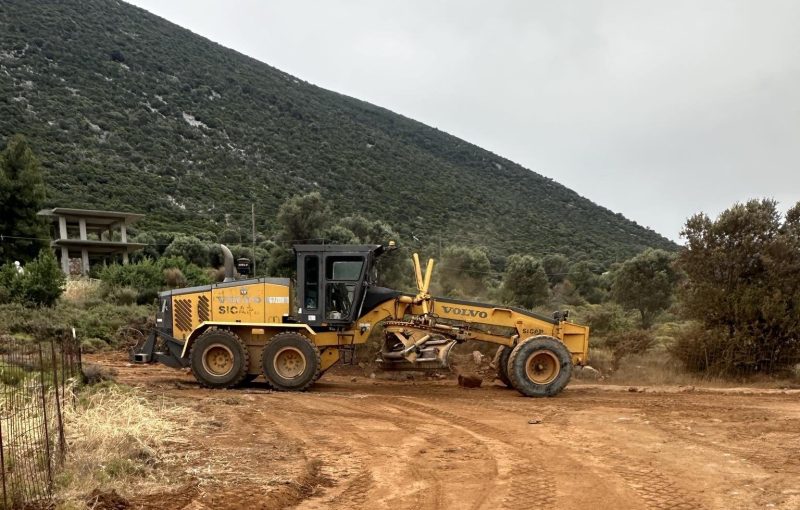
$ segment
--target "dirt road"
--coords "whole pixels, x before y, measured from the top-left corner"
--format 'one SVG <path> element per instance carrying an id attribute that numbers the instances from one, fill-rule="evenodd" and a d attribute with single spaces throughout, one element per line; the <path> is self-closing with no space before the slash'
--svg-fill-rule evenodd
<path id="1" fill-rule="evenodd" d="M 573 384 L 555 399 L 528 399 L 498 385 L 462 390 L 452 380 L 395 382 L 348 375 L 327 375 L 308 393 L 276 393 L 257 383 L 241 390 L 212 391 L 199 388 L 188 374 L 158 366 L 132 367 L 120 359 L 103 359 L 101 363 L 117 367 L 119 381 L 142 386 L 154 394 L 175 400 L 209 419 L 185 448 L 192 450 L 173 486 L 164 493 L 137 497 L 133 506 L 156 508 L 440 509 L 531 509 L 713 509 L 800 509 L 800 393 L 796 390 L 700 390 L 673 388 L 645 388 L 640 393 L 607 386 Z"/>

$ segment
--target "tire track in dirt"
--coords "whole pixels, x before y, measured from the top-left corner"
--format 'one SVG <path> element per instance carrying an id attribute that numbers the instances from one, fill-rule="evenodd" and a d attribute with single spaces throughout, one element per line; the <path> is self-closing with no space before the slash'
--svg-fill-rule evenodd
<path id="1" fill-rule="evenodd" d="M 332 413 L 323 406 L 310 406 L 304 403 L 305 395 L 289 400 L 282 395 L 270 400 L 270 412 L 274 415 L 280 414 L 280 418 L 270 420 L 282 433 L 290 435 L 304 445 L 304 450 L 319 464 L 320 480 L 319 486 L 324 486 L 324 490 L 316 490 L 302 501 L 298 501 L 294 504 L 314 508 L 317 504 L 322 508 L 359 508 L 365 504 L 371 485 L 372 478 L 362 458 L 356 456 L 342 444 L 337 434 L 327 427 L 321 426 L 320 419 L 332 417 L 342 419 L 341 413 Z M 364 416 L 356 413 L 342 413 L 349 419 L 364 419 Z M 341 473 L 355 471 L 346 477 L 343 487 L 337 493 L 336 488 L 342 484 Z M 309 419 L 314 415 L 317 421 Z M 328 489 L 336 494 L 328 494 Z"/>
<path id="2" fill-rule="evenodd" d="M 453 425 L 463 427 L 467 430 L 496 441 L 512 448 L 507 455 L 510 461 L 510 467 L 508 473 L 510 480 L 509 486 L 503 499 L 503 507 L 510 510 L 528 509 L 534 501 L 537 508 L 544 510 L 555 508 L 556 500 L 556 485 L 553 476 L 532 459 L 527 459 L 515 452 L 531 445 L 523 442 L 514 441 L 509 439 L 506 432 L 484 423 L 437 408 L 422 404 L 403 398 L 404 406 L 441 419 Z M 472 508 L 480 508 L 487 495 Z"/>
<path id="3" fill-rule="evenodd" d="M 366 417 L 374 421 L 376 416 L 381 417 L 377 420 L 389 423 L 406 432 L 407 436 L 414 437 L 419 429 L 420 425 L 425 426 L 428 422 L 412 419 L 405 410 L 396 407 L 387 403 L 382 398 L 378 402 L 376 397 L 365 397 L 361 398 L 347 398 L 337 402 L 337 407 L 343 407 L 356 413 L 361 413 L 362 419 Z M 438 470 L 427 462 L 419 462 L 419 458 L 410 458 L 405 465 L 409 470 L 412 480 L 426 482 L 424 486 L 415 491 L 411 508 L 420 509 L 436 509 L 445 507 L 443 490 L 444 486 Z M 362 433 L 354 433 L 355 437 L 359 438 L 361 444 L 368 444 L 375 440 L 367 437 Z"/>
<path id="4" fill-rule="evenodd" d="M 655 510 L 700 510 L 706 507 L 679 486 L 676 481 L 654 467 L 650 463 L 631 457 L 614 445 L 615 442 L 603 437 L 601 448 L 578 448 L 572 443 L 572 439 L 560 431 L 570 429 L 572 424 L 571 418 L 568 414 L 560 415 L 560 421 L 558 429 L 553 432 L 553 436 L 561 441 L 568 448 L 581 455 L 589 457 L 601 465 L 605 466 L 628 487 L 645 502 L 647 508 Z M 605 454 L 600 456 L 593 450 L 602 450 Z"/>

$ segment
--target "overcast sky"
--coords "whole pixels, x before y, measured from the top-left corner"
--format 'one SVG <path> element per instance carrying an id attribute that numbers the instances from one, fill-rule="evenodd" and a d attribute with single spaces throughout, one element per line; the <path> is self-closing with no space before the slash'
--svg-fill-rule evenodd
<path id="1" fill-rule="evenodd" d="M 648 1 L 505 1 L 249 0 L 132 0 L 137 5 L 208 38 L 317 85 L 374 103 L 448 132 L 553 178 L 596 202 L 676 240 L 686 217 L 700 211 L 714 215 L 735 202 L 757 197 L 775 197 L 784 210 L 800 199 L 800 2 L 794 0 Z"/>

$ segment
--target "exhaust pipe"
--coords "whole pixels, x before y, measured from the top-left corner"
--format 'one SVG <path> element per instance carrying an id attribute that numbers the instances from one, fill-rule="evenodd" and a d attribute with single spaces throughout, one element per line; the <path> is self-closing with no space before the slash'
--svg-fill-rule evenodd
<path id="1" fill-rule="evenodd" d="M 224 257 L 224 278 L 223 282 L 235 281 L 234 262 L 233 255 L 229 248 L 225 244 L 220 244 Z"/>

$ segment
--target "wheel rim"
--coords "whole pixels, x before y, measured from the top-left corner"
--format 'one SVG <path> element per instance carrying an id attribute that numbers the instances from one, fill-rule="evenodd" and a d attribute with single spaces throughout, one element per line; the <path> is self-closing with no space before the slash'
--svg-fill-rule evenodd
<path id="1" fill-rule="evenodd" d="M 528 358 L 526 365 L 526 372 L 529 379 L 537 384 L 547 384 L 556 379 L 560 372 L 560 364 L 555 354 L 547 350 L 540 350 L 531 354 Z"/>
<path id="2" fill-rule="evenodd" d="M 307 363 L 304 354 L 298 349 L 294 347 L 284 347 L 275 354 L 273 363 L 276 373 L 285 379 L 293 379 L 298 377 L 305 371 Z"/>
<path id="3" fill-rule="evenodd" d="M 203 368 L 211 375 L 219 377 L 227 375 L 233 370 L 234 364 L 234 357 L 233 353 L 227 346 L 220 344 L 212 344 L 203 351 L 202 360 Z"/>

